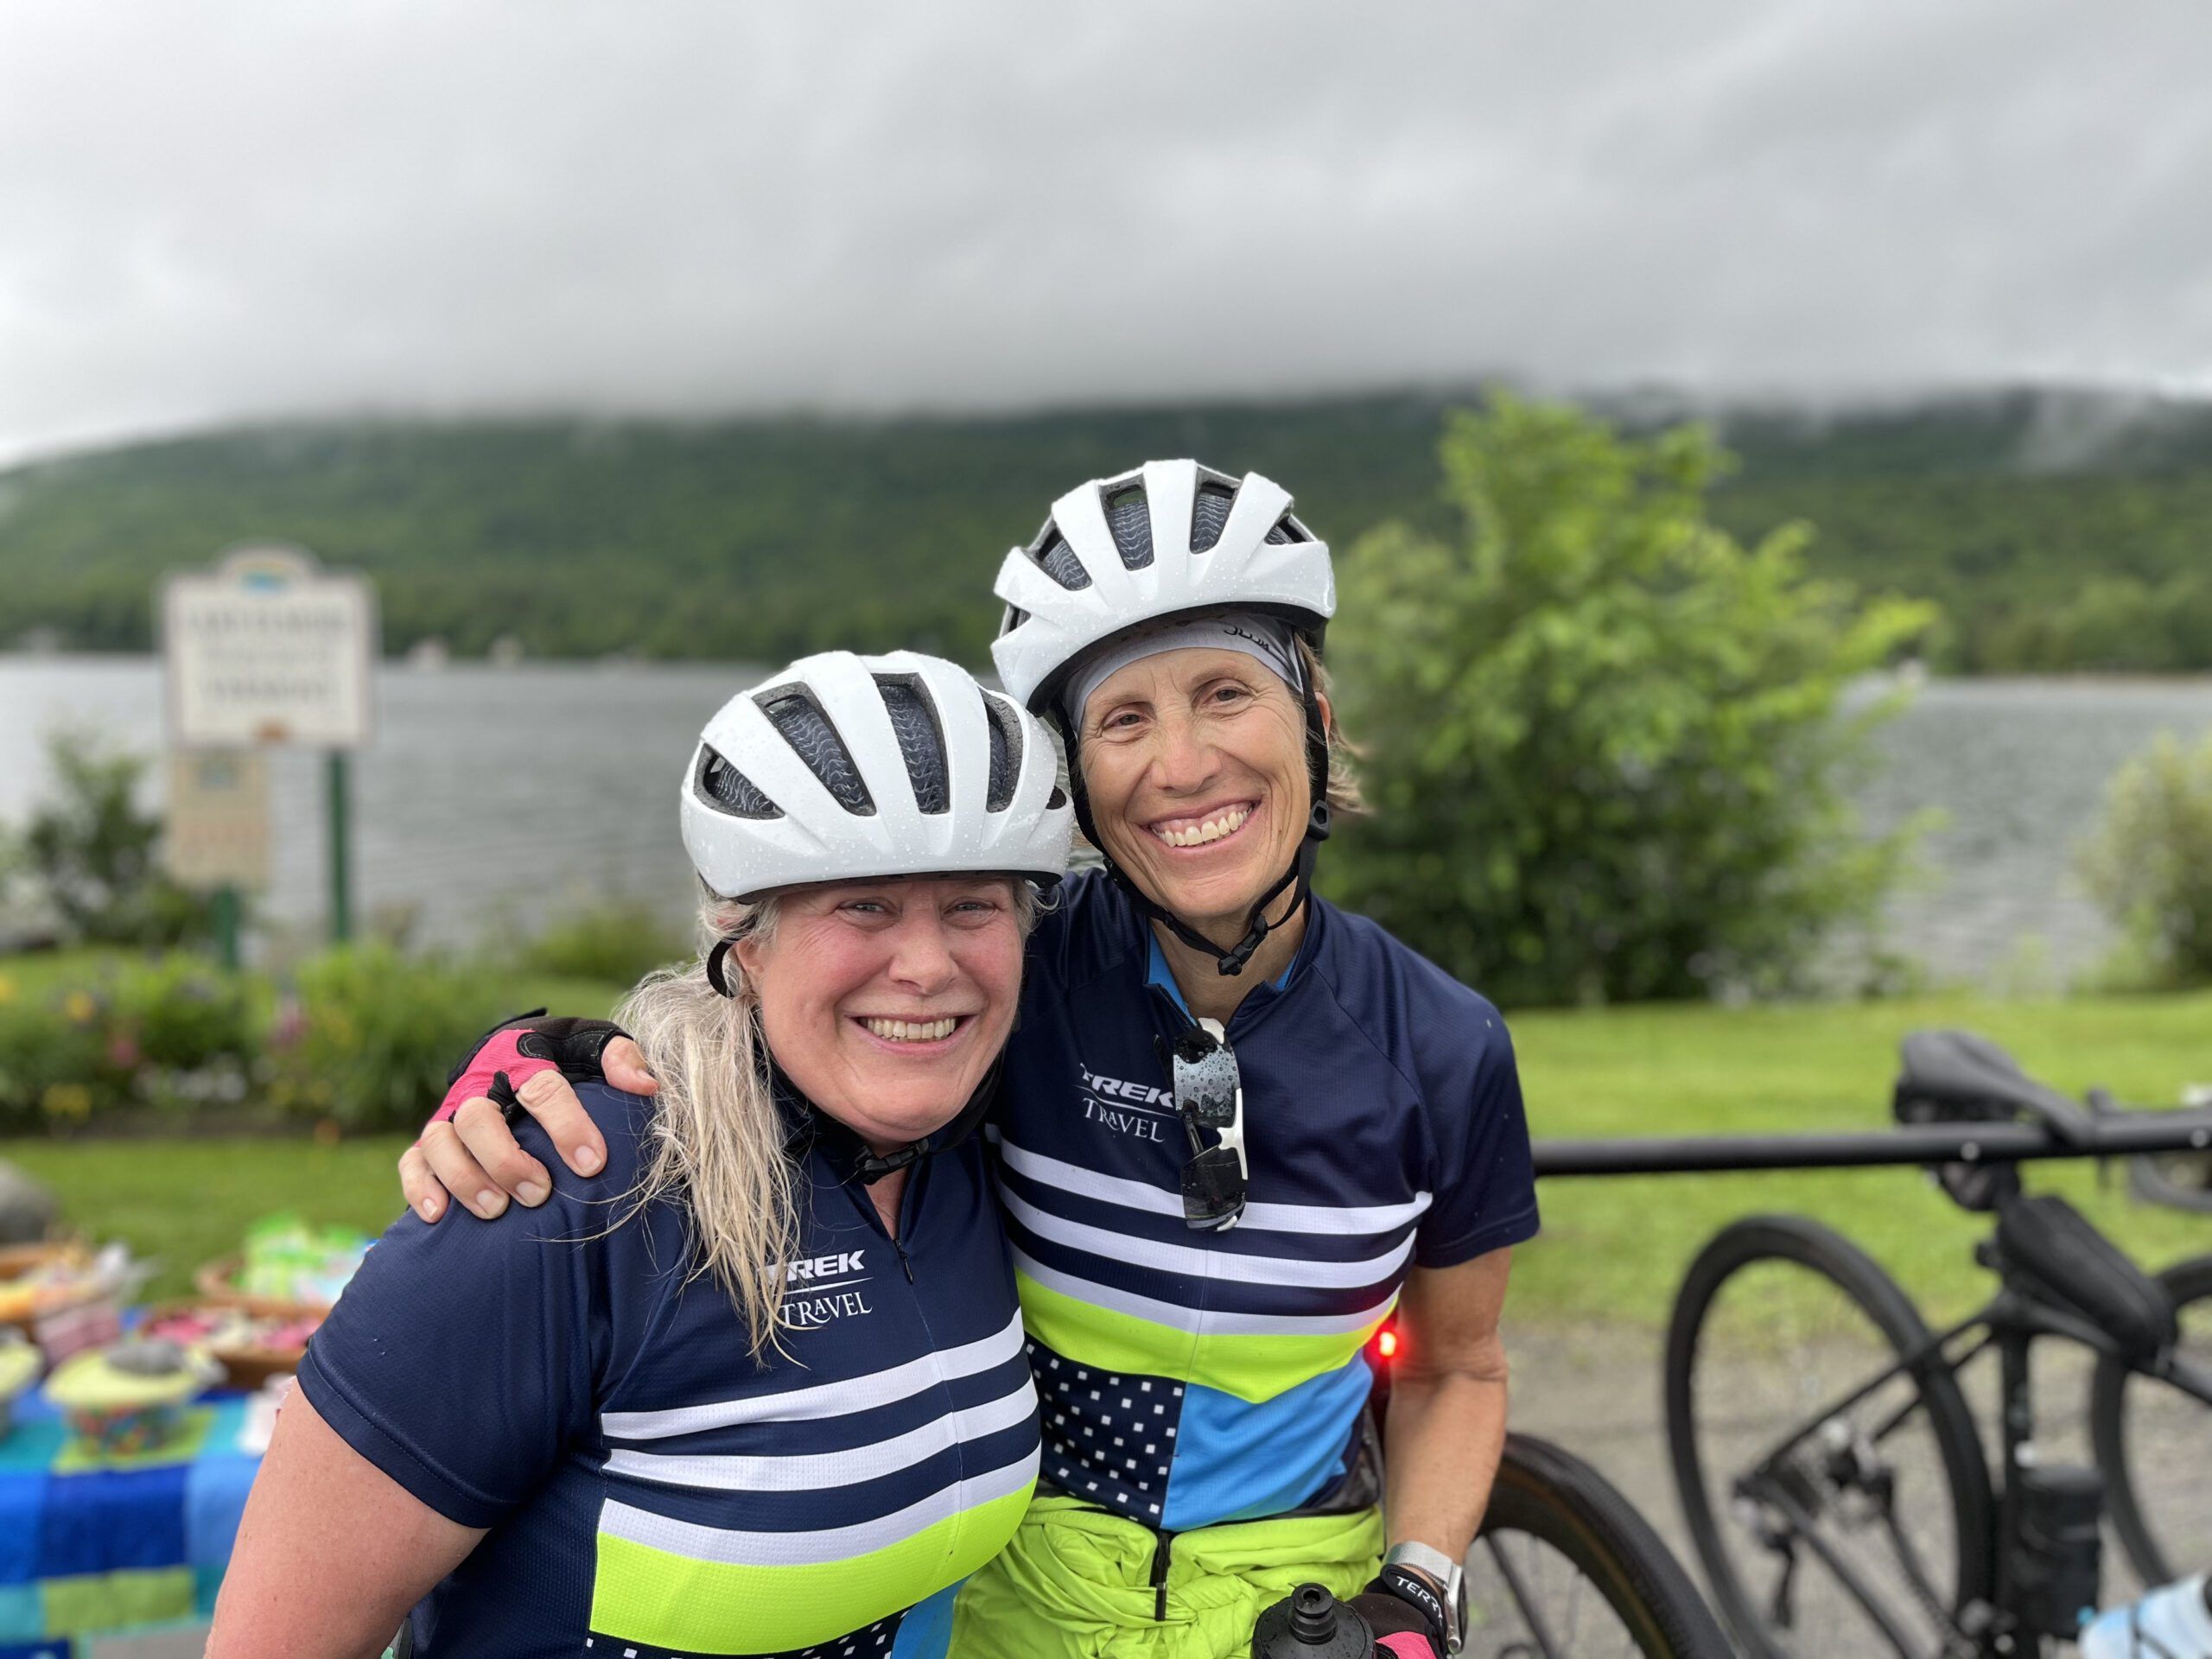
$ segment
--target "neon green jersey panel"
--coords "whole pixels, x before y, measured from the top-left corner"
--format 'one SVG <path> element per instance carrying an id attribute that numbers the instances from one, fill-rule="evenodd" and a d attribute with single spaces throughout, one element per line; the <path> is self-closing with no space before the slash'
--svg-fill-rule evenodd
<path id="1" fill-rule="evenodd" d="M 793 1649 L 830 1640 L 923 1600 L 943 1586 L 966 1577 L 997 1553 L 1014 1533 L 1031 1498 L 1033 1479 L 888 1545 L 841 1559 L 786 1564 L 763 1560 L 718 1560 L 693 1551 L 763 1555 L 790 1551 L 791 1540 L 679 1528 L 633 1510 L 609 1519 L 638 1535 L 629 1537 L 603 1523 L 599 1540 L 592 1613 L 592 1628 L 613 1637 L 681 1651 L 723 1651 L 734 1630 L 759 1649 Z M 823 1535 L 818 1553 L 846 1547 Z"/>

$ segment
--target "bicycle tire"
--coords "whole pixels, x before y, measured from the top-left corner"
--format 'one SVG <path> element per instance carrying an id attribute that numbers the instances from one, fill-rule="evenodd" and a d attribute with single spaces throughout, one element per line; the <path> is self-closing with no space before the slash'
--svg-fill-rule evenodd
<path id="1" fill-rule="evenodd" d="M 1509 1534 L 1524 1534 L 1565 1557 L 1600 1595 L 1646 1659 L 1728 1659 L 1726 1637 L 1688 1573 L 1637 1510 L 1594 1468 L 1556 1446 L 1531 1435 L 1510 1433 L 1473 1553 L 1482 1553 L 1486 1541 L 1497 1548 Z"/>
<path id="2" fill-rule="evenodd" d="M 1898 1358 L 1923 1346 L 1932 1334 L 1907 1295 L 1866 1254 L 1832 1229 L 1800 1217 L 1770 1216 L 1740 1219 L 1715 1236 L 1694 1259 L 1677 1294 L 1669 1327 L 1664 1365 L 1666 1422 L 1672 1469 L 1683 1516 L 1720 1615 L 1744 1649 L 1758 1659 L 1789 1659 L 1730 1558 L 1698 1438 L 1697 1373 L 1700 1336 L 1714 1300 L 1731 1277 L 1764 1262 L 1783 1262 L 1831 1281 L 1875 1329 Z M 1949 1370 L 1922 1369 L 1913 1380 L 1940 1458 L 1953 1530 L 1951 1614 L 1992 1594 L 1995 1504 L 1986 1458 L 1964 1394 Z"/>
<path id="3" fill-rule="evenodd" d="M 2139 1380 L 2145 1388 L 2158 1386 L 2154 1379 L 2140 1378 L 2134 1368 L 2113 1356 L 2099 1355 L 2091 1395 L 2091 1433 L 2094 1458 L 2106 1484 L 2108 1516 L 2133 1568 L 2147 1585 L 2162 1585 L 2204 1568 L 2201 1537 L 2189 1548 L 2158 1535 L 2160 1528 L 2136 1481 L 2129 1449 L 2129 1384 Z M 2212 1302 L 2212 1255 L 2181 1262 L 2156 1276 L 2172 1300 L 2178 1318 L 2192 1305 Z M 2185 1405 L 2204 1412 L 2205 1445 L 2212 1447 L 2212 1411 L 2189 1399 Z"/>

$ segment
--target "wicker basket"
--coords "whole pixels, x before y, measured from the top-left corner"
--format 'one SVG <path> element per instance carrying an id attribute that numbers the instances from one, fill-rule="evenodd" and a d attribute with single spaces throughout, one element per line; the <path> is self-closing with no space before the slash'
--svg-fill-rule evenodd
<path id="1" fill-rule="evenodd" d="M 194 1275 L 196 1300 L 206 1305 L 237 1308 L 257 1317 L 287 1318 L 327 1314 L 330 1304 L 257 1296 L 237 1288 L 236 1278 L 245 1264 L 242 1254 L 217 1258 L 203 1265 Z"/>
<path id="2" fill-rule="evenodd" d="M 71 1242 L 48 1242 L 0 1248 L 0 1287 L 7 1287 L 36 1269 L 54 1262 L 87 1260 L 84 1248 Z M 0 1324 L 10 1325 L 35 1338 L 38 1319 L 82 1303 L 98 1300 L 99 1292 L 78 1296 L 48 1298 L 21 1312 L 0 1306 Z"/>
<path id="3" fill-rule="evenodd" d="M 304 1344 L 292 1348 L 226 1347 L 207 1343 L 206 1351 L 225 1368 L 226 1387 L 247 1392 L 257 1390 L 275 1376 L 295 1373 L 306 1352 Z M 315 1318 L 326 1310 L 296 1304 L 264 1302 L 260 1310 L 241 1307 L 238 1302 L 213 1302 L 206 1297 L 156 1304 L 145 1312 L 142 1329 L 167 1316 L 191 1313 L 211 1306 L 250 1313 L 252 1317 Z"/>

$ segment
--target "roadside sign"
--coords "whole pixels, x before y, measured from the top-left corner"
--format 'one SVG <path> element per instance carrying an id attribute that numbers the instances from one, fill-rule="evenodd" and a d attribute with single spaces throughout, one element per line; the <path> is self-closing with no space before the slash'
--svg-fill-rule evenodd
<path id="1" fill-rule="evenodd" d="M 270 859 L 269 770 L 264 754 L 250 749 L 170 752 L 162 853 L 168 872 L 181 886 L 200 891 L 229 886 L 252 892 L 268 886 Z"/>
<path id="2" fill-rule="evenodd" d="M 188 750 L 282 743 L 333 750 L 358 748 L 369 739 L 372 715 L 372 665 L 378 652 L 377 617 L 372 588 L 359 576 L 321 571 L 310 556 L 294 547 L 257 545 L 229 551 L 212 571 L 175 575 L 163 586 L 162 609 L 168 726 L 172 747 Z"/>

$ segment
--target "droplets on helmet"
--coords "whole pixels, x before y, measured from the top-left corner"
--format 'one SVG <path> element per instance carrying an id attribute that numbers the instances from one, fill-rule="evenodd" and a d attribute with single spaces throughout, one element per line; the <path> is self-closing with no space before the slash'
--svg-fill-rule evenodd
<path id="1" fill-rule="evenodd" d="M 1095 647 L 1130 628 L 1177 614 L 1228 607 L 1281 614 L 1317 646 L 1336 603 L 1330 551 L 1292 515 L 1289 493 L 1256 473 L 1237 479 L 1185 460 L 1151 462 L 1127 474 L 1087 483 L 1059 498 L 1036 537 L 1005 556 L 994 590 L 1007 606 L 992 655 L 1007 690 L 1033 712 L 1043 713 L 1075 662 Z"/>

